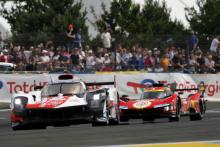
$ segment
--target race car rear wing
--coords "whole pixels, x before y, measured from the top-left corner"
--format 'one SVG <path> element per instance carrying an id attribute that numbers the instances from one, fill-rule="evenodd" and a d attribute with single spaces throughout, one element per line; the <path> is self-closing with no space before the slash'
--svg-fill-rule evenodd
<path id="1" fill-rule="evenodd" d="M 115 85 L 115 82 L 93 82 L 91 83 L 85 83 L 86 86 L 96 86 L 109 85 Z"/>
<path id="2" fill-rule="evenodd" d="M 115 89 L 116 87 L 115 82 L 93 82 L 91 83 L 85 83 L 87 90 L 89 90 L 91 92 L 97 92 L 95 93 L 99 92 L 97 93 L 102 92 L 103 94 L 104 90 L 106 93 L 110 87 L 109 87 L 106 85 L 110 85 L 114 86 Z M 105 86 L 105 87 L 103 87 L 101 86 Z M 107 89 L 106 87 L 107 86 Z"/>
<path id="3" fill-rule="evenodd" d="M 88 83 L 84 82 L 86 86 L 95 86 L 110 85 L 115 85 L 115 77 L 113 82 L 94 82 Z M 57 78 L 60 80 L 70 80 L 74 79 L 74 76 L 71 74 L 63 74 L 65 75 L 61 75 Z"/>
<path id="4" fill-rule="evenodd" d="M 183 89 L 176 89 L 173 91 L 186 91 L 195 90 L 199 90 L 199 88 L 185 88 Z"/>
<path id="5" fill-rule="evenodd" d="M 114 81 L 110 82 L 90 82 L 86 83 L 85 81 L 85 85 L 87 86 L 97 86 L 110 85 L 114 85 L 115 89 L 116 87 L 116 78 L 114 75 Z"/>
<path id="6" fill-rule="evenodd" d="M 177 88 L 177 83 L 175 82 L 170 84 L 169 85 L 170 89 L 173 91 L 181 91 L 194 90 L 201 90 L 201 91 L 205 89 L 205 85 L 204 82 L 200 82 L 200 84 L 198 84 L 197 88 L 189 88 L 177 89 L 176 86 Z"/>
<path id="7" fill-rule="evenodd" d="M 198 88 L 190 88 L 176 89 L 176 85 L 178 85 L 176 83 L 172 83 L 170 86 L 171 90 L 174 91 L 188 91 L 195 90 L 202 94 L 203 95 L 204 95 L 206 86 L 205 86 L 204 82 L 200 82 L 197 87 Z"/>

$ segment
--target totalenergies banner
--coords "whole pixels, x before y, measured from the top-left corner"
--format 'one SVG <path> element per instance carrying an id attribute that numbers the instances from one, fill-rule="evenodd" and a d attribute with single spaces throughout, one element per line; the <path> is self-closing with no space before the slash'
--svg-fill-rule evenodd
<path id="1" fill-rule="evenodd" d="M 40 86 L 44 86 L 45 85 L 49 82 L 49 83 L 58 81 L 57 80 L 59 75 L 55 74 L 50 74 L 52 75 L 46 74 L 0 74 L 0 102 L 10 102 L 12 95 L 20 91 L 27 93 L 30 91 L 34 90 L 34 85 Z M 114 75 L 106 75 L 86 74 L 81 74 L 79 75 L 75 75 L 73 76 L 75 80 L 77 80 L 81 79 L 86 82 L 98 82 L 107 81 L 105 82 L 113 81 L 114 79 Z"/>
<path id="2" fill-rule="evenodd" d="M 204 81 L 206 90 L 206 95 L 209 100 L 218 101 L 220 101 L 220 74 L 194 74 L 190 75 L 195 82 L 198 83 L 202 81 Z"/>
<path id="3" fill-rule="evenodd" d="M 119 90 L 121 95 L 128 95 L 135 98 L 139 97 L 144 90 L 145 89 L 143 85 L 152 85 L 152 84 L 160 82 L 160 83 L 169 84 L 175 82 L 177 83 L 177 88 L 181 89 L 190 88 L 195 88 L 197 87 L 197 83 L 192 79 L 191 75 L 178 73 L 148 73 L 146 74 L 142 73 L 144 74 L 132 75 L 118 75 L 116 76 L 117 82 L 117 86 Z"/>
<path id="4" fill-rule="evenodd" d="M 43 86 L 46 84 L 47 84 L 49 77 L 48 75 L 40 74 L 33 75 L 29 74 L 22 75 L 8 74 L 0 74 L 0 102 L 10 102 L 12 94 L 17 92 L 20 91 L 28 92 L 34 90 L 34 84 L 41 86 Z"/>
<path id="5" fill-rule="evenodd" d="M 84 74 L 74 75 L 75 78 L 79 78 L 86 82 L 108 82 L 116 80 L 116 85 L 118 89 L 120 95 L 128 95 L 135 98 L 140 96 L 141 92 L 144 90 L 142 86 L 144 83 L 144 85 L 156 83 L 159 81 L 165 83 L 169 83 L 176 82 L 178 88 L 195 88 L 201 81 L 205 82 L 206 88 L 206 94 L 208 99 L 211 100 L 220 101 L 220 75 L 216 74 L 194 74 L 168 73 L 112 73 L 107 74 Z M 12 94 L 21 91 L 28 92 L 34 89 L 34 84 L 37 85 L 43 86 L 49 82 L 56 81 L 58 75 L 38 74 L 27 74 L 23 75 L 9 74 L 0 74 L 0 102 L 10 102 Z"/>

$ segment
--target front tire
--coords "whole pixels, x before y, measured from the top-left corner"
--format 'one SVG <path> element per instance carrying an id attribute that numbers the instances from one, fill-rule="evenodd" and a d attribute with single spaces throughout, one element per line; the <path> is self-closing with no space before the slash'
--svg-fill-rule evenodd
<path id="1" fill-rule="evenodd" d="M 143 118 L 143 122 L 152 122 L 153 123 L 155 119 L 152 117 L 143 117 L 142 120 Z"/>
<path id="2" fill-rule="evenodd" d="M 94 117 L 92 121 L 92 126 L 105 126 L 109 125 L 109 116 L 108 118 L 107 116 L 105 121 L 98 121 L 99 118 L 95 117 Z"/>
<path id="3" fill-rule="evenodd" d="M 176 122 L 180 121 L 180 117 L 182 117 L 180 115 L 181 105 L 179 100 L 178 99 L 176 106 L 176 112 L 175 116 L 169 117 L 169 121 L 172 122 Z"/>
<path id="4" fill-rule="evenodd" d="M 11 127 L 13 131 L 22 130 L 26 129 L 25 128 L 25 126 L 20 124 L 21 123 L 17 123 L 11 122 Z"/>
<path id="5" fill-rule="evenodd" d="M 129 117 L 123 116 L 120 117 L 120 122 L 124 122 L 128 123 L 129 121 Z"/>
<path id="6" fill-rule="evenodd" d="M 46 127 L 47 126 L 43 125 L 38 124 L 40 125 L 34 124 L 36 125 L 30 124 L 16 124 L 12 122 L 11 123 L 11 127 L 13 131 L 24 130 L 36 130 L 40 129 L 38 130 L 42 129 L 46 129 Z"/>

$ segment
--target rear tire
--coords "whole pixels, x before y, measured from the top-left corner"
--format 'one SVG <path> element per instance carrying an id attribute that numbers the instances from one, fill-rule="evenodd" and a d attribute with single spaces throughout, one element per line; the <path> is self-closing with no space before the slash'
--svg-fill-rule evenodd
<path id="1" fill-rule="evenodd" d="M 104 126 L 104 123 L 96 122 L 98 121 L 93 121 L 92 124 L 93 127 L 98 126 Z"/>
<path id="2" fill-rule="evenodd" d="M 206 107 L 205 106 L 204 101 L 203 103 L 200 99 L 199 106 L 199 112 L 197 114 L 191 115 L 190 116 L 190 120 L 193 121 L 202 120 L 204 116 Z"/>
<path id="3" fill-rule="evenodd" d="M 105 122 L 101 122 L 96 120 L 96 118 L 94 118 L 93 122 L 92 120 L 92 124 L 93 128 L 95 126 L 108 126 L 109 124 L 109 120 L 108 120 Z"/>

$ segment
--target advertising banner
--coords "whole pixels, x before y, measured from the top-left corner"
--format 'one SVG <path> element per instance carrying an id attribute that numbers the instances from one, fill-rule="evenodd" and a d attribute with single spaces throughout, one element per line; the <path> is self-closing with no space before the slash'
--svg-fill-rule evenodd
<path id="1" fill-rule="evenodd" d="M 205 94 L 206 92 L 206 98 L 207 96 L 208 100 L 213 101 L 220 101 L 220 74 L 192 74 L 191 76 L 193 80 L 197 83 L 201 82 L 202 80 L 205 84 L 206 90 Z"/>
<path id="2" fill-rule="evenodd" d="M 48 82 L 49 78 L 50 79 L 48 75 L 46 74 L 38 74 L 34 75 L 28 74 L 23 75 L 5 74 L 1 74 L 0 77 L 0 102 L 10 102 L 12 94 L 17 92 L 19 91 L 28 92 L 34 90 L 34 82 L 36 85 L 43 86 Z"/>
<path id="3" fill-rule="evenodd" d="M 146 73 L 148 74 L 129 75 L 117 75 L 116 78 L 117 83 L 117 87 L 120 93 L 120 95 L 128 95 L 131 97 L 135 98 L 140 97 L 141 93 L 145 90 L 144 89 L 142 85 L 147 85 L 161 82 L 159 83 L 169 84 L 175 82 L 177 83 L 177 88 L 181 89 L 186 88 L 195 88 L 197 87 L 197 83 L 193 80 L 189 74 L 173 73 L 172 74 L 166 73 Z"/>
<path id="4" fill-rule="evenodd" d="M 82 74 L 74 75 L 74 78 L 82 79 L 85 82 L 109 82 L 116 81 L 116 85 L 120 95 L 128 95 L 135 98 L 139 97 L 144 89 L 140 86 L 149 84 L 158 83 L 159 81 L 163 83 L 169 83 L 176 82 L 178 88 L 195 88 L 202 80 L 206 86 L 206 95 L 209 100 L 220 101 L 220 75 L 216 74 L 195 74 L 169 73 L 137 73 L 133 74 L 127 73 L 112 73 L 110 74 Z M 58 79 L 58 75 L 54 74 L 50 75 L 46 74 L 22 74 L 24 75 L 16 74 L 0 74 L 0 102 L 10 102 L 12 94 L 20 91 L 27 92 L 32 91 L 35 85 L 43 86 L 49 82 L 55 81 Z"/>

